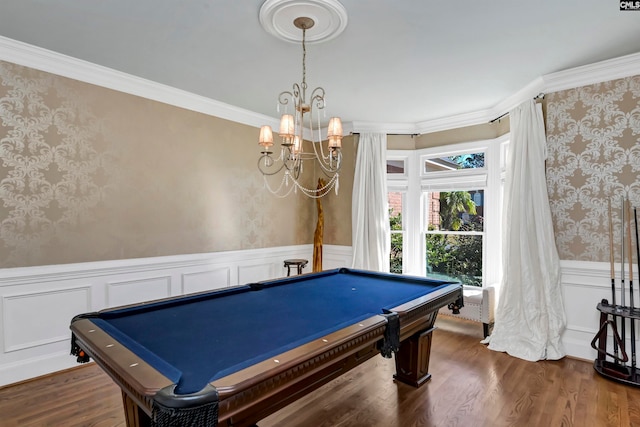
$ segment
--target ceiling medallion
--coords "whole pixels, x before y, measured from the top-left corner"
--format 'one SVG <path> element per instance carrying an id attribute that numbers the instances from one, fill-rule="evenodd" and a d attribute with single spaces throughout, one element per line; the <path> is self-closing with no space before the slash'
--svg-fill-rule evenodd
<path id="1" fill-rule="evenodd" d="M 347 13 L 343 5 L 338 0 L 266 0 L 261 8 L 259 15 L 260 22 L 265 31 L 285 41 L 299 43 L 302 36 L 299 28 L 294 25 L 294 20 L 299 17 L 307 17 L 313 20 L 314 24 L 306 33 L 306 43 L 311 44 L 330 40 L 338 36 L 347 26 Z"/>

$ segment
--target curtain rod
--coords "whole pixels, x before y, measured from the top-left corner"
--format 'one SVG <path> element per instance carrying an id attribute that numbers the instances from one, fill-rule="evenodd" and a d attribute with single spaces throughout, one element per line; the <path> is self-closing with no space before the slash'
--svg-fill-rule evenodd
<path id="1" fill-rule="evenodd" d="M 509 113 L 508 111 L 494 119 L 489 122 L 490 123 L 492 124 L 509 115 Z M 533 96 L 533 100 L 537 101 L 538 100 L 544 99 L 545 95 L 544 93 L 540 93 L 534 97 Z"/>

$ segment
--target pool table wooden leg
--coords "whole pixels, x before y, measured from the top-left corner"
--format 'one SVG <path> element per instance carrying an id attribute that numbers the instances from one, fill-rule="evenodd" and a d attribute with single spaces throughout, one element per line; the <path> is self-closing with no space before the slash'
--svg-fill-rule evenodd
<path id="1" fill-rule="evenodd" d="M 124 406 L 125 418 L 127 427 L 151 427 L 151 419 L 127 393 L 123 391 L 122 393 Z"/>
<path id="2" fill-rule="evenodd" d="M 432 337 L 432 333 L 435 328 L 431 328 L 425 331 L 417 333 L 405 340 L 401 342 L 399 351 L 395 354 L 396 370 L 395 379 L 415 387 L 419 387 L 429 380 L 432 376 L 428 372 Z"/>

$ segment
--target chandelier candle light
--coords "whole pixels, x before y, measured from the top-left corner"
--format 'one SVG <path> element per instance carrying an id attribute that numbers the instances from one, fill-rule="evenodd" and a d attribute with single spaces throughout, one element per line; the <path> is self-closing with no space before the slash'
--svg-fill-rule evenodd
<path id="1" fill-rule="evenodd" d="M 314 26 L 314 20 L 307 17 L 298 17 L 293 22 L 296 28 L 302 29 L 302 82 L 293 84 L 292 90 L 280 93 L 278 100 L 278 112 L 283 107 L 285 112 L 281 117 L 280 126 L 278 134 L 282 139 L 280 152 L 277 158 L 271 150 L 273 145 L 273 131 L 269 125 L 261 126 L 259 139 L 262 154 L 258 162 L 258 167 L 264 177 L 265 187 L 276 196 L 285 197 L 292 192 L 302 191 L 306 196 L 313 198 L 323 197 L 334 187 L 337 195 L 339 184 L 339 172 L 342 160 L 341 145 L 343 128 L 340 117 L 330 117 L 327 132 L 327 155 L 322 144 L 320 117 L 319 111 L 326 107 L 325 90 L 321 87 L 317 87 L 312 91 L 308 103 L 306 99 L 307 88 L 306 77 L 306 31 Z M 315 160 L 326 177 L 326 185 L 320 188 L 307 188 L 300 181 L 303 171 L 303 165 L 305 160 Z M 310 130 L 313 153 L 303 151 L 303 131 L 305 127 Z M 283 172 L 282 180 L 277 188 L 272 188 L 267 178 Z M 289 113 L 288 108 L 291 104 L 293 112 Z M 314 116 L 318 124 L 314 128 Z"/>

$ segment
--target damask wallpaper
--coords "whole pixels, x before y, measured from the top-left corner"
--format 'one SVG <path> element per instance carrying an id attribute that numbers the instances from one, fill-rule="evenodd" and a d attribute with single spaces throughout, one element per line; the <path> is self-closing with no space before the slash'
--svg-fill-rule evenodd
<path id="1" fill-rule="evenodd" d="M 620 243 L 622 198 L 629 198 L 632 204 L 640 209 L 640 75 L 553 93 L 547 95 L 547 183 L 556 236 L 556 243 L 561 259 L 609 262 L 609 236 L 608 203 L 612 202 L 616 262 L 620 261 Z"/>
<path id="2" fill-rule="evenodd" d="M 312 243 L 315 224 L 315 202 L 297 195 L 280 200 L 266 192 L 256 166 L 259 150 L 256 128 L 0 61 L 0 267 L 17 267 L 259 248 Z M 341 197 L 326 202 L 331 205 L 325 212 L 327 244 L 350 244 L 350 223 L 335 218 L 350 218 L 349 166 L 341 176 Z M 350 159 L 355 148 L 346 146 L 345 158 Z"/>

